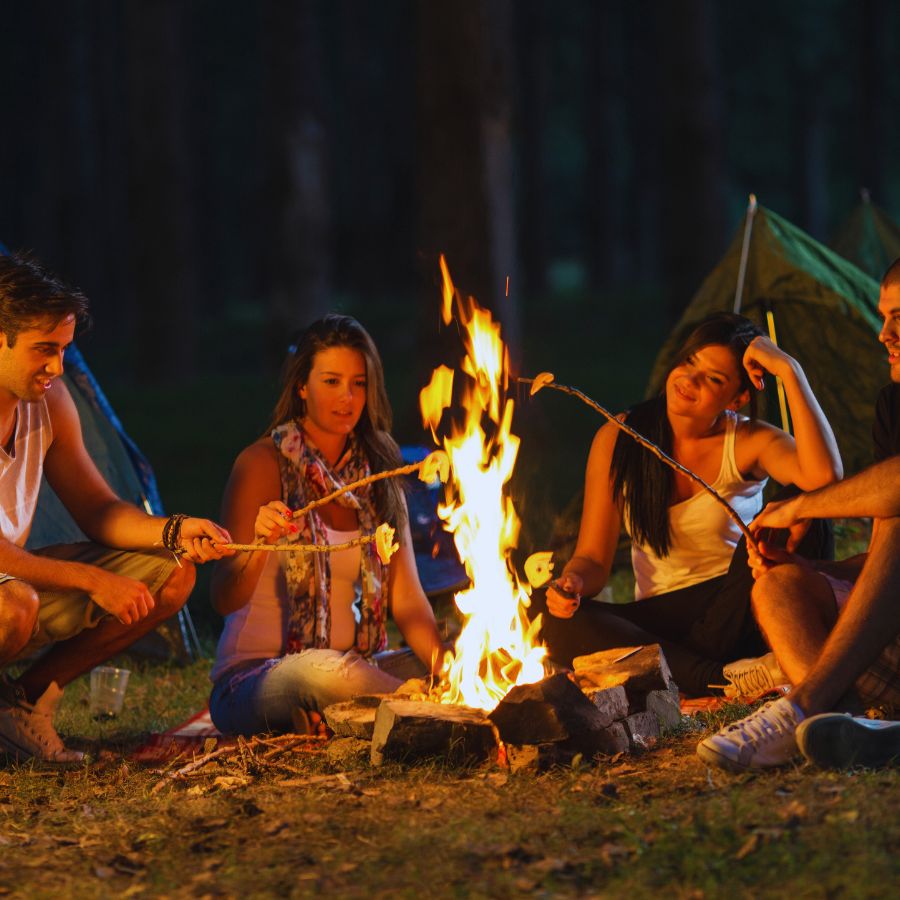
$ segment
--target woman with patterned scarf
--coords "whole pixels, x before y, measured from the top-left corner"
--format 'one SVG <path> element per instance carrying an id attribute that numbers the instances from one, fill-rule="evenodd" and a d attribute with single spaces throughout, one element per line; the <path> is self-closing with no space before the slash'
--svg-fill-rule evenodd
<path id="1" fill-rule="evenodd" d="M 282 392 L 266 434 L 239 454 L 225 491 L 222 522 L 239 543 L 343 544 L 387 522 L 398 531 L 400 547 L 387 566 L 381 563 L 372 543 L 326 553 L 254 551 L 223 560 L 213 575 L 212 605 L 227 618 L 212 672 L 211 716 L 217 727 L 225 733 L 250 734 L 273 731 L 302 731 L 311 728 L 327 705 L 364 693 L 391 692 L 407 678 L 440 670 L 443 652 L 433 614 L 416 572 L 404 494 L 395 480 L 386 479 L 349 493 L 294 520 L 291 512 L 369 474 L 399 466 L 400 451 L 388 432 L 391 419 L 380 358 L 371 338 L 358 322 L 348 316 L 328 315 L 305 330 L 287 362 Z M 389 610 L 412 652 L 387 655 L 386 617 Z"/>

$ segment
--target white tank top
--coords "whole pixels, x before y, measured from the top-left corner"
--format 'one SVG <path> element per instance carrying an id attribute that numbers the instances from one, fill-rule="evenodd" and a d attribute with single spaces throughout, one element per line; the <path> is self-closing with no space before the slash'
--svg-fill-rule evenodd
<path id="1" fill-rule="evenodd" d="M 209 677 L 214 682 L 234 666 L 246 660 L 269 659 L 283 655 L 286 641 L 289 606 L 286 577 L 279 560 L 280 552 L 267 552 L 267 558 L 256 588 L 247 604 L 225 618 L 225 625 L 217 647 L 216 659 Z M 358 619 L 358 611 L 355 604 L 360 592 L 361 552 L 359 546 L 331 553 L 331 605 L 332 629 L 338 621 L 346 621 L 348 613 Z M 342 543 L 360 536 L 359 529 L 349 532 L 335 531 L 325 527 L 328 544 Z"/>
<path id="2" fill-rule="evenodd" d="M 19 546 L 24 546 L 30 531 L 37 503 L 45 457 L 53 438 L 49 413 L 45 398 L 35 402 L 19 401 L 16 413 L 17 417 L 13 440 L 9 452 L 4 448 L 0 448 L 0 534 L 7 540 Z"/>
<path id="3" fill-rule="evenodd" d="M 633 544 L 631 556 L 635 577 L 635 596 L 637 600 L 682 588 L 722 575 L 728 570 L 734 549 L 741 537 L 740 529 L 723 508 L 705 490 L 668 508 L 672 544 L 668 556 L 660 559 L 649 547 Z M 762 493 L 768 479 L 757 481 L 743 479 L 734 459 L 735 434 L 739 416 L 728 410 L 721 465 L 717 478 L 711 485 L 735 510 L 746 525 L 762 508 Z"/>

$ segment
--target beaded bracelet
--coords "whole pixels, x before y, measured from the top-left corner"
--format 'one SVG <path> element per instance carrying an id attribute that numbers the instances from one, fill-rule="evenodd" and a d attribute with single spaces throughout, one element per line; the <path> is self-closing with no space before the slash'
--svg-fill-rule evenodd
<path id="1" fill-rule="evenodd" d="M 162 543 L 165 548 L 178 556 L 184 552 L 180 545 L 180 540 L 183 521 L 188 517 L 186 514 L 172 514 L 166 521 L 163 528 L 162 539 Z"/>

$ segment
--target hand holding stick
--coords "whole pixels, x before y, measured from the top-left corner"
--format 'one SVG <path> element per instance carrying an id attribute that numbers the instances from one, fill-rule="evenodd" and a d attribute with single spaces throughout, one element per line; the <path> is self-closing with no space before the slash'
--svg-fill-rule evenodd
<path id="1" fill-rule="evenodd" d="M 344 550 L 374 542 L 379 557 L 384 565 L 388 564 L 391 558 L 398 548 L 398 544 L 394 543 L 395 529 L 386 523 L 381 523 L 374 533 L 361 536 L 348 541 L 337 544 L 308 544 L 290 543 L 270 544 L 264 543 L 252 544 L 230 543 L 216 545 L 219 547 L 235 551 L 302 552 L 321 553 Z"/>
<path id="2" fill-rule="evenodd" d="M 520 383 L 532 385 L 531 396 L 544 387 L 548 387 L 576 397 L 598 412 L 618 428 L 647 449 L 668 466 L 696 483 L 724 508 L 729 516 L 736 524 L 746 539 L 748 546 L 758 551 L 757 543 L 748 527 L 728 502 L 700 477 L 670 457 L 655 444 L 647 439 L 578 389 L 555 382 L 552 373 L 541 373 L 534 378 L 517 378 Z"/>

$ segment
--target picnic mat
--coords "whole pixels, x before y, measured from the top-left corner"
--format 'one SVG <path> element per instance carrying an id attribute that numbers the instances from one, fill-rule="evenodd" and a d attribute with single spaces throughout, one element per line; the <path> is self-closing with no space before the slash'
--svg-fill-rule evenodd
<path id="1" fill-rule="evenodd" d="M 715 712 L 727 704 L 739 702 L 749 705 L 764 699 L 774 699 L 788 694 L 791 689 L 791 685 L 780 685 L 751 696 L 727 697 L 721 695 L 691 698 L 682 697 L 680 701 L 680 710 L 683 715 L 694 715 L 701 712 Z"/>
<path id="2" fill-rule="evenodd" d="M 185 754 L 202 753 L 207 740 L 216 739 L 221 747 L 223 736 L 211 721 L 208 708 L 204 708 L 179 725 L 163 733 L 150 735 L 146 742 L 135 749 L 129 756 L 133 760 L 146 763 L 158 763 Z"/>

